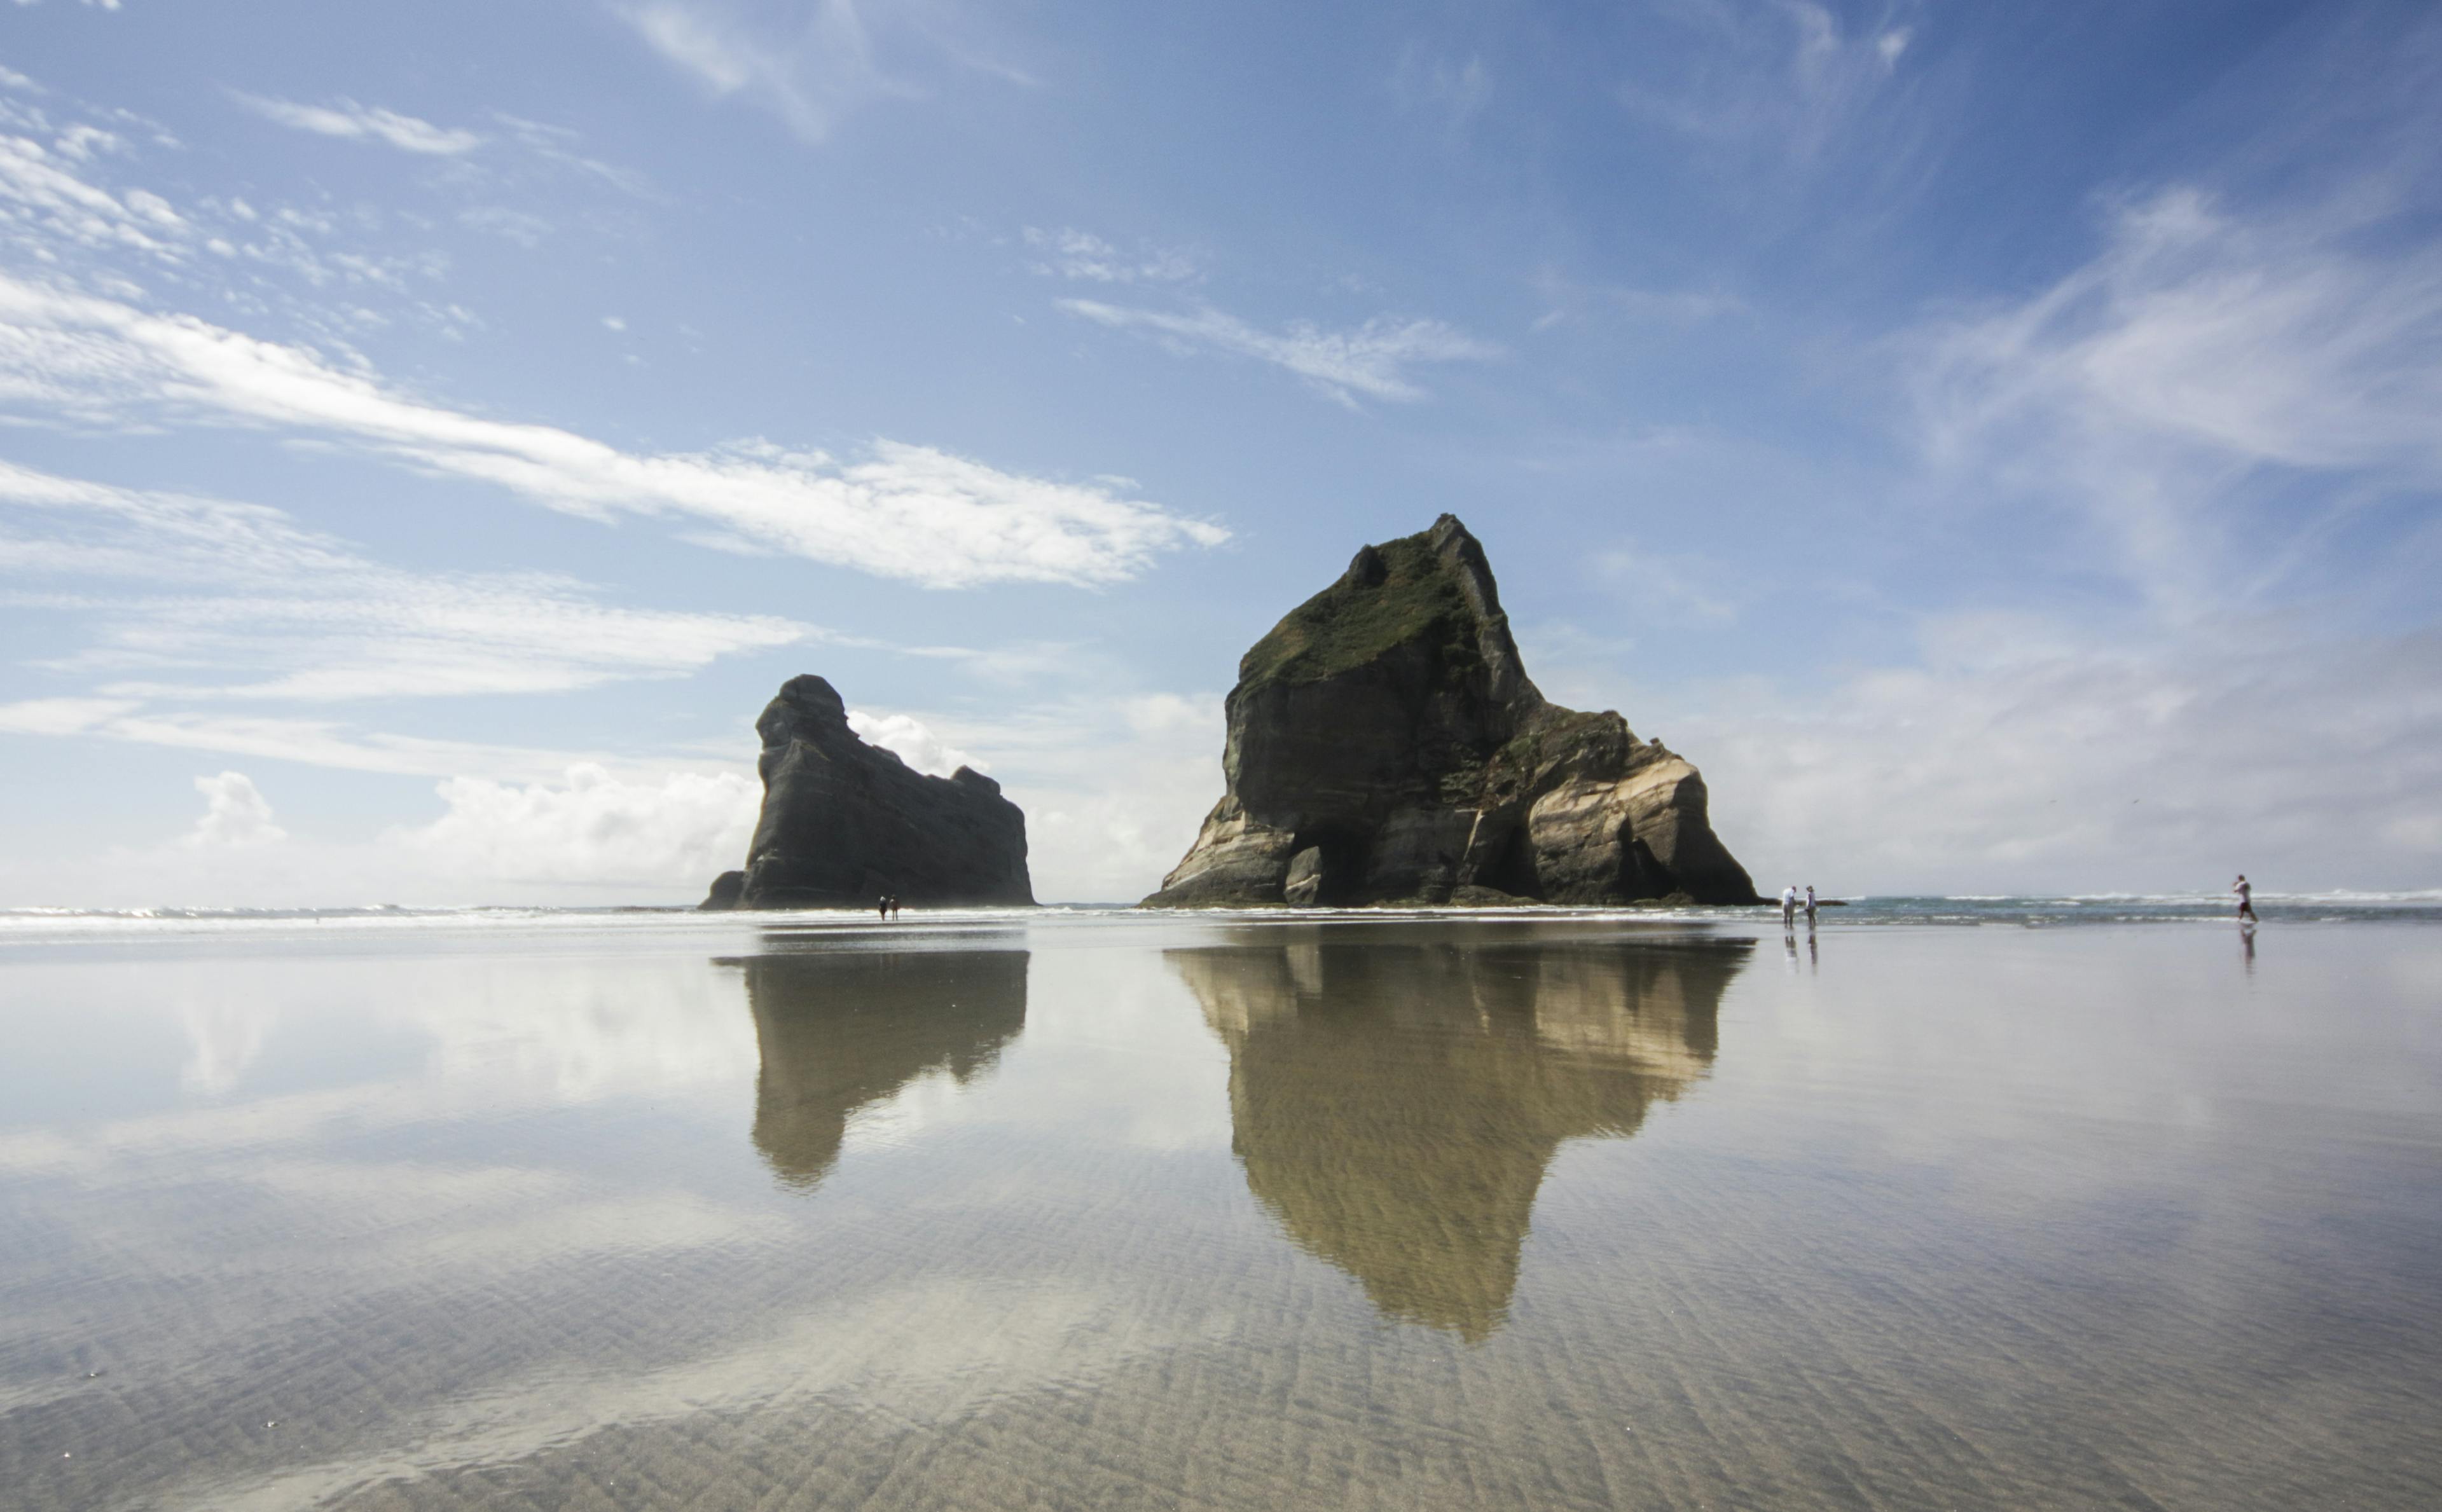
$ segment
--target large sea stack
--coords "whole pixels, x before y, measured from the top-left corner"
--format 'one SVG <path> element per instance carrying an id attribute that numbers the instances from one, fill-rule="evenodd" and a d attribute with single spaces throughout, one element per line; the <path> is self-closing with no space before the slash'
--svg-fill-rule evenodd
<path id="1" fill-rule="evenodd" d="M 1443 515 L 1429 532 L 1361 549 L 1340 579 L 1288 614 L 1244 657 L 1227 703 L 1226 792 L 1185 857 L 1146 904 L 1162 906 L 1543 902 L 1592 904 L 1673 898 L 1725 904 L 1755 902 L 1752 879 L 1710 830 L 1702 775 L 1657 740 L 1639 740 L 1617 712 L 1581 713 L 1547 701 L 1525 674 L 1482 547 L 1454 516 Z"/>
<path id="2" fill-rule="evenodd" d="M 948 779 L 919 774 L 887 749 L 868 745 L 849 728 L 842 697 L 820 676 L 804 675 L 787 682 L 757 720 L 764 798 L 744 870 L 721 874 L 702 905 L 706 909 L 869 906 L 885 894 L 910 905 L 1031 904 L 1024 815 L 992 779 L 962 766 Z"/>

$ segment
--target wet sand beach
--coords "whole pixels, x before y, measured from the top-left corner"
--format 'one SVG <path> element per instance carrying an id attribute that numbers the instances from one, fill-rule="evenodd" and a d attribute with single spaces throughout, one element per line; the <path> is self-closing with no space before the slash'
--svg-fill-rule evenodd
<path id="1" fill-rule="evenodd" d="M 0 1504 L 9 1508 L 1868 1507 L 2432 1507 L 2442 1492 L 2442 924 L 2338 912 L 2272 920 L 2250 941 L 2220 920 L 2093 922 L 1963 918 L 1912 928 L 1867 909 L 1786 939 L 1764 916 L 1377 920 L 1048 914 L 868 920 L 664 916 L 28 924 L 0 943 Z"/>

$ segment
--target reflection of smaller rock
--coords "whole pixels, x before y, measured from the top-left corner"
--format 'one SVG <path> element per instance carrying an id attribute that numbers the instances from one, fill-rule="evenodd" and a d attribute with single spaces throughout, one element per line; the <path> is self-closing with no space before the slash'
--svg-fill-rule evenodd
<path id="1" fill-rule="evenodd" d="M 760 1055 L 753 1141 L 783 1182 L 807 1189 L 817 1184 L 836 1161 L 850 1117 L 860 1108 L 884 1100 L 925 1072 L 943 1068 L 962 1084 L 989 1071 L 1025 1026 L 1028 955 L 1023 950 L 842 951 L 754 956 L 742 962 Z"/>

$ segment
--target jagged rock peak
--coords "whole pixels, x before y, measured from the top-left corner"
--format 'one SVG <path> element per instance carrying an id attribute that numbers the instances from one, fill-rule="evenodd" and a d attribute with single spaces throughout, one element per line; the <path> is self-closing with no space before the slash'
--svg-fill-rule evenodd
<path id="1" fill-rule="evenodd" d="M 946 779 L 916 773 L 893 751 L 866 744 L 851 728 L 841 694 L 822 677 L 805 674 L 786 682 L 756 721 L 765 796 L 744 869 L 716 878 L 703 908 L 867 907 L 886 894 L 908 905 L 1032 903 L 1023 814 L 993 780 L 964 766 Z"/>
<path id="2" fill-rule="evenodd" d="M 1633 735 L 1618 713 L 1582 714 L 1548 702 L 1525 673 L 1484 548 L 1453 515 L 1442 515 L 1427 532 L 1360 549 L 1338 580 L 1286 615 L 1245 655 L 1227 704 L 1226 791 L 1187 856 L 1149 904 L 1259 904 L 1409 901 L 1613 902 L 1683 894 L 1705 901 L 1751 901 L 1752 882 L 1709 830 L 1703 780 L 1691 765 Z"/>

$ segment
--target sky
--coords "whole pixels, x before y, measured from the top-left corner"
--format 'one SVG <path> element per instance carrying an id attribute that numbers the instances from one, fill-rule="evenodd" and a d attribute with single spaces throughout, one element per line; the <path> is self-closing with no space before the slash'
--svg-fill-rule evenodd
<path id="1" fill-rule="evenodd" d="M 756 804 L 755 715 L 790 675 L 828 677 L 866 736 L 930 772 L 975 764 L 1025 808 L 1040 899 L 1128 902 L 1157 887 L 1220 792 L 1221 703 L 1242 652 L 1356 552 L 1455 512 L 1484 540 L 1533 678 L 1559 702 L 1619 711 L 1704 770 L 1718 830 L 1766 890 L 1811 882 L 1829 894 L 2217 891 L 2243 869 L 2268 893 L 2442 886 L 2442 13 L 2429 5 L 1681 1 L 1153 7 L 1040 0 L 431 0 L 413 7 L 11 0 L 0 24 L 0 906 L 685 902 L 743 856 Z"/>

